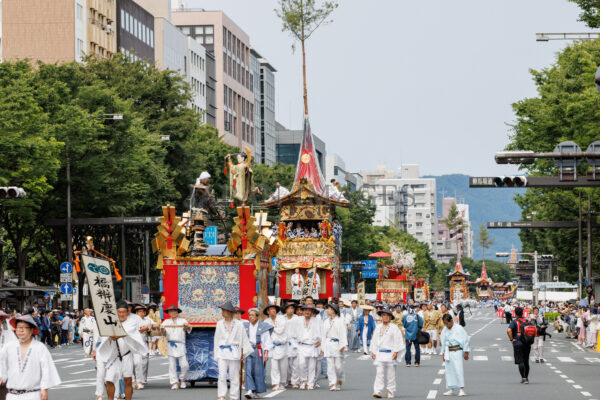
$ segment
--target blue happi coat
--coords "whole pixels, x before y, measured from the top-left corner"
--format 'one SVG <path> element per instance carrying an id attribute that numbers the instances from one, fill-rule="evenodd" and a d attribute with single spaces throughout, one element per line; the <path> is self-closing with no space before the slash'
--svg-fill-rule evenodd
<path id="1" fill-rule="evenodd" d="M 369 313 L 367 324 L 367 346 L 370 346 L 371 339 L 376 326 L 373 318 Z M 364 314 L 359 317 L 357 327 L 356 327 L 359 338 L 361 342 L 361 346 L 364 346 L 363 341 L 363 336 L 362 336 L 364 325 Z"/>

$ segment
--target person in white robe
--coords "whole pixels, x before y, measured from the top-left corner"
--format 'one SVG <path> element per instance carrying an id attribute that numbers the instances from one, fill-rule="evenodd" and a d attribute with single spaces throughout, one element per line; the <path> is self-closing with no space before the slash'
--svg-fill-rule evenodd
<path id="1" fill-rule="evenodd" d="M 344 378 L 344 351 L 347 346 L 347 331 L 345 322 L 340 315 L 339 307 L 334 304 L 328 304 L 327 309 L 328 318 L 324 321 L 322 343 L 322 351 L 327 361 L 327 372 L 329 383 L 329 391 L 340 391 Z"/>
<path id="2" fill-rule="evenodd" d="M 91 314 L 91 309 L 87 308 L 84 311 L 84 316 L 80 319 L 79 326 L 79 330 L 80 336 L 82 340 L 84 352 L 84 358 L 88 358 L 91 357 L 93 350 L 93 344 L 94 330 L 96 327 L 96 323 L 95 318 Z"/>
<path id="3" fill-rule="evenodd" d="M 251 308 L 248 312 L 249 321 L 242 321 L 251 345 L 254 351 L 245 357 L 244 361 L 245 371 L 245 379 L 244 383 L 246 392 L 244 396 L 248 399 L 258 398 L 259 394 L 266 392 L 266 376 L 265 365 L 269 358 L 269 354 L 272 348 L 271 337 L 272 325 L 259 321 L 260 311 L 255 308 Z"/>
<path id="4" fill-rule="evenodd" d="M 442 349 L 443 359 L 445 363 L 445 370 L 446 386 L 448 391 L 443 394 L 446 396 L 450 396 L 458 394 L 458 396 L 466 396 L 464 389 L 464 360 L 469 360 L 470 346 L 469 336 L 463 327 L 453 321 L 455 320 L 447 313 L 441 318 L 445 326 L 441 333 Z"/>
<path id="5" fill-rule="evenodd" d="M 161 326 L 161 330 L 166 337 L 167 341 L 167 354 L 169 361 L 169 378 L 172 390 L 176 390 L 179 388 L 183 389 L 186 388 L 186 379 L 189 369 L 189 365 L 186 354 L 186 333 L 190 333 L 192 329 L 187 320 L 178 316 L 182 310 L 173 305 L 165 310 L 171 318 L 164 320 Z M 179 377 L 177 374 L 177 364 L 179 364 L 180 372 Z"/>
<path id="6" fill-rule="evenodd" d="M 313 286 L 311 294 L 314 299 L 319 299 L 319 296 L 321 284 L 319 275 L 318 271 L 315 271 L 313 282 Z"/>
<path id="7" fill-rule="evenodd" d="M 134 353 L 134 365 L 135 381 L 133 384 L 134 388 L 138 390 L 143 390 L 147 381 L 149 362 L 149 350 L 148 345 L 149 335 L 154 324 L 152 320 L 147 316 L 148 310 L 144 305 L 136 305 L 134 309 L 135 313 L 140 317 L 142 321 L 140 325 L 139 331 L 142 337 L 145 347 L 145 351 L 142 353 Z"/>
<path id="8" fill-rule="evenodd" d="M 119 384 L 119 380 L 122 378 L 125 385 L 124 393 L 126 400 L 131 400 L 133 391 L 132 380 L 134 372 L 133 353 L 143 353 L 146 349 L 139 331 L 139 324 L 141 320 L 138 316 L 130 315 L 128 306 L 126 302 L 120 301 L 117 306 L 117 314 L 123 328 L 128 336 L 120 337 L 114 336 L 103 339 L 96 351 L 96 355 L 101 357 L 102 360 L 106 360 L 106 371 L 105 380 L 108 399 L 114 399 L 115 387 Z"/>
<path id="9" fill-rule="evenodd" d="M 274 304 L 268 304 L 262 312 L 269 317 L 263 321 L 272 326 L 271 337 L 272 349 L 269 353 L 269 358 L 271 361 L 271 376 L 272 390 L 283 390 L 287 381 L 287 369 L 288 365 L 287 356 L 287 342 L 286 319 L 284 315 L 279 314 L 280 307 Z"/>
<path id="10" fill-rule="evenodd" d="M 302 307 L 304 315 L 302 319 L 299 323 L 298 336 L 298 342 L 299 372 L 301 384 L 300 389 L 314 390 L 316 383 L 316 370 L 317 358 L 322 335 L 321 330 L 321 322 L 312 314 L 316 309 L 313 304 L 306 304 Z"/>
<path id="11" fill-rule="evenodd" d="M 217 363 L 219 371 L 217 392 L 218 400 L 225 400 L 227 393 L 227 382 L 228 376 L 230 383 L 229 396 L 230 400 L 238 400 L 240 393 L 240 371 L 241 363 L 246 355 L 251 354 L 254 350 L 251 344 L 241 321 L 233 318 L 235 311 L 235 307 L 229 302 L 224 303 L 221 307 L 223 318 L 217 322 L 214 338 L 214 358 Z"/>
<path id="12" fill-rule="evenodd" d="M 106 362 L 97 352 L 98 347 L 102 344 L 102 342 L 108 339 L 100 336 L 99 331 L 97 324 L 97 321 L 95 321 L 95 328 L 94 333 L 92 338 L 93 342 L 92 358 L 96 361 L 96 388 L 95 392 L 96 400 L 101 400 L 104 398 L 105 386 L 106 366 Z M 117 397 L 117 393 L 115 393 L 115 397 Z"/>
<path id="13" fill-rule="evenodd" d="M 295 389 L 299 388 L 300 380 L 299 376 L 298 342 L 297 334 L 298 333 L 300 317 L 296 315 L 296 304 L 292 302 L 288 302 L 284 307 L 283 310 L 286 320 L 287 350 L 288 369 L 286 374 L 287 378 L 286 387 L 288 383 Z"/>
<path id="14" fill-rule="evenodd" d="M 0 353 L 0 384 L 6 384 L 7 390 L 6 400 L 48 400 L 48 390 L 61 384 L 61 380 L 50 353 L 44 344 L 32 338 L 40 334 L 40 330 L 31 315 L 25 315 L 11 319 L 11 325 L 15 330 L 18 341 L 12 340 L 6 343 Z"/>
<path id="15" fill-rule="evenodd" d="M 348 337 L 348 344 L 349 350 L 357 352 L 361 352 L 360 345 L 360 339 L 357 330 L 358 320 L 362 313 L 362 310 L 358 306 L 358 300 L 352 300 L 350 308 L 346 310 L 346 313 L 349 326 Z"/>
<path id="16" fill-rule="evenodd" d="M 396 388 L 396 368 L 400 354 L 404 349 L 405 346 L 402 334 L 397 326 L 390 321 L 395 318 L 392 312 L 386 309 L 384 309 L 378 312 L 382 319 L 382 323 L 377 325 L 372 337 L 370 349 L 372 358 L 376 367 L 376 375 L 374 383 L 374 390 L 373 397 L 378 398 L 383 398 L 383 390 L 387 388 L 385 398 L 393 398 Z"/>
<path id="17" fill-rule="evenodd" d="M 300 272 L 299 268 L 296 268 L 291 278 L 292 290 L 292 299 L 296 300 L 300 300 L 300 299 L 302 295 L 302 289 L 304 285 L 304 279 L 301 273 Z"/>
<path id="18" fill-rule="evenodd" d="M 16 336 L 14 331 L 11 326 L 8 322 L 10 315 L 4 312 L 5 311 L 0 311 L 0 349 L 6 344 L 10 342 L 18 340 Z"/>

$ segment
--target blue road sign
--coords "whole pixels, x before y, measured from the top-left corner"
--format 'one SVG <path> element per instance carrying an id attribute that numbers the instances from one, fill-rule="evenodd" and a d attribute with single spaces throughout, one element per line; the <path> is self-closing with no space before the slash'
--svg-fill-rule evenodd
<path id="1" fill-rule="evenodd" d="M 362 277 L 365 278 L 378 278 L 378 273 L 377 260 L 363 260 L 364 265 L 362 268 Z"/>
<path id="2" fill-rule="evenodd" d="M 60 269 L 61 273 L 72 273 L 72 264 L 68 262 L 63 262 L 62 264 L 61 262 Z"/>
<path id="3" fill-rule="evenodd" d="M 206 244 L 211 245 L 216 245 L 217 243 L 217 237 L 218 235 L 217 230 L 217 226 L 209 226 L 205 228 L 204 235 L 204 240 Z"/>
<path id="4" fill-rule="evenodd" d="M 71 294 L 73 293 L 73 289 L 72 284 L 68 283 L 62 283 L 60 289 L 61 287 L 61 294 Z"/>
<path id="5" fill-rule="evenodd" d="M 144 285 L 146 284 L 142 285 L 141 291 L 144 295 L 145 294 L 149 293 L 149 289 L 148 285 Z"/>

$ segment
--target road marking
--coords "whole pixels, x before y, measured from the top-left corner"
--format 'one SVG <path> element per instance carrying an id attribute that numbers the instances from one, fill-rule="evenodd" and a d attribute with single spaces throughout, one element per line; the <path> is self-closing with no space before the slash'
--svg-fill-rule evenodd
<path id="1" fill-rule="evenodd" d="M 557 353 L 560 351 L 552 349 L 549 351 L 552 353 Z"/>
<path id="2" fill-rule="evenodd" d="M 62 362 L 71 360 L 71 358 L 65 358 L 63 359 L 58 359 L 54 360 L 54 363 Z"/>
<path id="3" fill-rule="evenodd" d="M 475 361 L 488 361 L 488 357 L 486 356 L 474 356 L 473 359 Z"/>
<path id="4" fill-rule="evenodd" d="M 73 375 L 74 375 L 86 373 L 95 371 L 95 369 L 89 369 L 91 370 L 87 370 L 75 372 L 69 373 Z"/>
<path id="5" fill-rule="evenodd" d="M 578 389 L 582 389 L 582 386 L 575 384 L 574 383 L 573 388 Z"/>
<path id="6" fill-rule="evenodd" d="M 163 362 L 165 363 L 160 363 L 160 365 L 166 365 L 170 364 L 167 362 Z"/>
<path id="7" fill-rule="evenodd" d="M 570 343 L 577 349 L 577 350 L 581 352 L 585 352 L 585 350 L 575 343 L 573 342 Z"/>
<path id="8" fill-rule="evenodd" d="M 575 382 L 571 379 L 567 379 L 566 382 L 572 384 Z"/>
<path id="9" fill-rule="evenodd" d="M 74 364 L 62 367 L 63 368 L 69 368 L 73 367 L 80 366 L 84 365 L 84 363 L 77 363 L 79 364 Z"/>
<path id="10" fill-rule="evenodd" d="M 499 338 L 496 338 L 497 341 L 501 341 L 503 339 Z"/>
<path id="11" fill-rule="evenodd" d="M 568 379 L 568 376 L 563 374 L 564 375 L 560 375 L 560 377 L 564 379 Z"/>
<path id="12" fill-rule="evenodd" d="M 473 350 L 476 352 L 484 352 L 487 350 L 483 348 L 477 348 Z"/>
<path id="13" fill-rule="evenodd" d="M 594 363 L 600 363 L 600 358 L 595 358 L 585 357 L 583 358 L 589 362 Z"/>
<path id="14" fill-rule="evenodd" d="M 557 368 L 553 366 L 550 366 L 550 370 L 551 369 L 555 370 Z"/>
<path id="15" fill-rule="evenodd" d="M 271 398 L 276 396 L 281 393 L 285 391 L 285 389 L 281 389 L 283 390 L 279 390 L 273 391 L 270 393 L 262 397 L 267 398 Z"/>
<path id="16" fill-rule="evenodd" d="M 591 393 L 583 391 L 581 393 L 582 395 L 587 397 L 591 397 Z"/>
<path id="17" fill-rule="evenodd" d="M 442 369 L 438 370 L 438 375 L 442 375 L 445 374 L 445 369 Z"/>
<path id="18" fill-rule="evenodd" d="M 508 356 L 503 356 L 501 357 L 502 361 L 512 361 L 512 357 Z"/>
<path id="19" fill-rule="evenodd" d="M 558 370 L 553 371 L 558 374 L 562 374 L 562 371 Z"/>
<path id="20" fill-rule="evenodd" d="M 431 400 L 435 399 L 437 395 L 437 390 L 430 390 L 426 398 L 426 399 Z"/>
<path id="21" fill-rule="evenodd" d="M 502 352 L 507 352 L 508 350 L 504 348 L 500 348 L 499 351 Z"/>
<path id="22" fill-rule="evenodd" d="M 576 361 L 572 358 L 570 357 L 557 357 L 558 360 L 562 362 L 566 362 L 573 363 Z"/>
<path id="23" fill-rule="evenodd" d="M 436 378 L 433 382 L 434 385 L 438 385 L 441 384 L 442 380 L 441 378 Z"/>
<path id="24" fill-rule="evenodd" d="M 546 363 L 547 366 L 552 366 L 552 364 L 550 363 Z"/>

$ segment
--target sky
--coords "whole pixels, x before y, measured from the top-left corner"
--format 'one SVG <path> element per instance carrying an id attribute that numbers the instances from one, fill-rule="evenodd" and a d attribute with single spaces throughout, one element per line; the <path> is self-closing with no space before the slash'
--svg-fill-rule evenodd
<path id="1" fill-rule="evenodd" d="M 313 132 L 326 142 L 327 152 L 337 154 L 344 159 L 348 171 L 367 171 L 379 164 L 396 171 L 402 163 L 420 164 L 421 175 L 463 173 L 475 176 L 515 174 L 514 167 L 494 164 L 493 155 L 509 143 L 510 125 L 514 120 L 511 103 L 537 95 L 529 70 L 547 67 L 555 61 L 556 53 L 569 43 L 564 41 L 535 42 L 536 32 L 589 32 L 588 28 L 578 21 L 579 8 L 565 0 L 439 0 L 419 1 L 397 0 L 339 0 L 340 6 L 332 15 L 333 22 L 319 28 L 307 43 L 307 70 L 309 115 Z M 276 119 L 288 128 L 301 129 L 303 116 L 301 52 L 292 52 L 292 38 L 281 30 L 281 24 L 274 11 L 278 4 L 278 0 L 185 0 L 187 7 L 222 10 L 250 36 L 251 45 L 276 68 Z"/>

